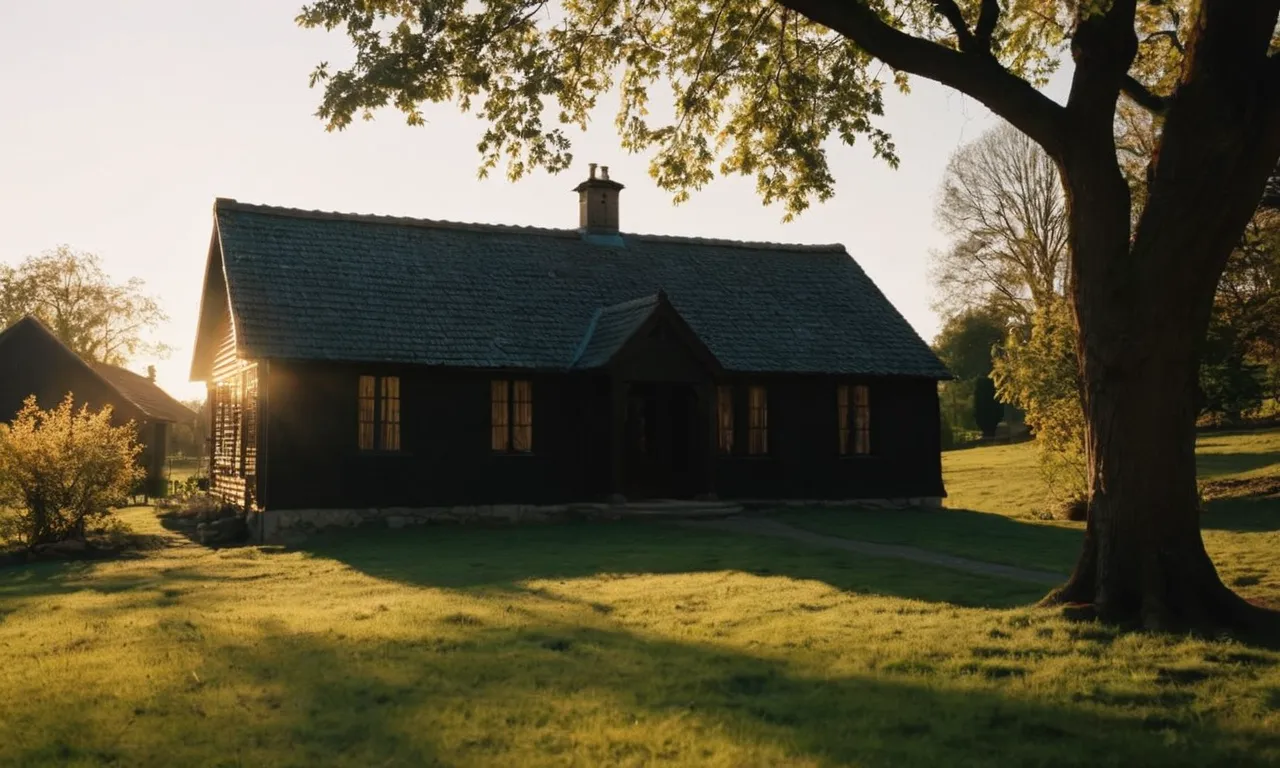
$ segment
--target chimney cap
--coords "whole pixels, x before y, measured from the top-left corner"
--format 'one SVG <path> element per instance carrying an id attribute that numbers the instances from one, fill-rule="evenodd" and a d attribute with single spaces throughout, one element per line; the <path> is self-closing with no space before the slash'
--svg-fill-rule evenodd
<path id="1" fill-rule="evenodd" d="M 589 170 L 589 177 L 574 188 L 573 191 L 578 192 L 588 189 L 606 189 L 621 190 L 625 186 L 609 178 L 608 166 L 601 166 L 594 162 L 588 164 Z M 600 174 L 596 175 L 599 168 Z"/>

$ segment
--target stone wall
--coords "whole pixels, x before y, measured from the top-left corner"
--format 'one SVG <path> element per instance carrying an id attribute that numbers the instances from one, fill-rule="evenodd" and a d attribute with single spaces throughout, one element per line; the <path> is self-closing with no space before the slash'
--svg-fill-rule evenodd
<path id="1" fill-rule="evenodd" d="M 560 505 L 493 505 L 415 508 L 319 509 L 279 510 L 249 513 L 246 523 L 253 540 L 260 542 L 280 541 L 292 533 L 302 534 L 326 528 L 349 528 L 364 525 L 379 525 L 394 529 L 433 524 L 507 525 L 544 523 L 571 520 L 616 520 L 628 517 L 690 517 L 723 515 L 750 509 L 814 507 L 839 508 L 936 508 L 941 506 L 941 499 L 937 497 L 895 499 L 823 500 L 758 500 L 731 502 L 640 502 L 584 503 Z"/>

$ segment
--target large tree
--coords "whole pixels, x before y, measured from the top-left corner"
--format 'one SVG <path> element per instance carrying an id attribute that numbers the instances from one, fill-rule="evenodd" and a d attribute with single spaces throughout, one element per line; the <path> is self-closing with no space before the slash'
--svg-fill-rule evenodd
<path id="1" fill-rule="evenodd" d="M 1219 276 L 1280 156 L 1280 0 L 792 0 L 514 0 L 316 0 L 301 11 L 302 25 L 345 29 L 356 49 L 353 63 L 335 71 L 322 63 L 312 77 L 325 88 L 319 115 L 335 129 L 388 104 L 422 124 L 422 103 L 452 101 L 489 123 L 479 146 L 484 169 L 505 161 L 513 179 L 538 166 L 557 171 L 571 163 L 566 126 L 585 126 L 599 98 L 616 86 L 622 95 L 617 124 L 625 149 L 654 152 L 651 175 L 679 198 L 706 183 L 716 172 L 752 175 L 765 202 L 781 201 L 790 215 L 833 192 L 825 142 L 831 136 L 846 144 L 866 136 L 877 155 L 897 163 L 892 139 L 877 123 L 884 89 L 917 74 L 969 94 L 1040 145 L 1057 165 L 1066 195 L 1070 265 L 1068 279 L 1086 412 L 1090 510 L 1082 554 L 1072 576 L 1052 599 L 1091 604 L 1103 618 L 1153 626 L 1242 626 L 1276 619 L 1226 589 L 1201 543 L 1195 478 L 1194 431 L 1197 362 Z M 1159 117 L 1159 135 L 1145 163 L 1146 198 L 1138 211 L 1117 154 L 1117 105 L 1122 98 Z M 1059 104 L 1037 89 L 1067 51 L 1073 62 L 1069 95 Z M 671 94 L 669 110 L 650 101 Z"/>
<path id="2" fill-rule="evenodd" d="M 1067 222 L 1065 201 L 1057 169 L 1043 148 L 1008 124 L 991 130 L 957 150 L 951 158 L 942 183 L 935 216 L 953 243 L 944 251 L 934 254 L 932 278 L 939 295 L 938 305 L 947 315 L 971 308 L 991 309 L 1027 328 L 1035 311 L 1063 295 L 1067 264 Z"/>
<path id="3" fill-rule="evenodd" d="M 122 283 L 113 281 L 102 268 L 100 258 L 93 254 L 61 246 L 37 256 L 29 257 L 14 268 L 0 264 L 0 330 L 28 314 L 35 315 L 61 340 L 86 360 L 122 366 L 139 354 L 165 354 L 168 350 L 163 344 L 148 342 L 146 335 L 168 319 L 157 300 L 146 294 L 144 282 L 137 277 Z"/>

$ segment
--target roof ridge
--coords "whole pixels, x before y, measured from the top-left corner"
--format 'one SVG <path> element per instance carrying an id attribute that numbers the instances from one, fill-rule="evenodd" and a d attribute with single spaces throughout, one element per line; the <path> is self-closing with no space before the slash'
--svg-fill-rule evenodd
<path id="1" fill-rule="evenodd" d="M 121 390 L 98 369 L 98 365 L 108 365 L 84 359 L 62 340 L 37 317 L 33 313 L 29 313 L 4 330 L 8 332 L 20 324 L 28 321 L 62 348 L 93 376 L 109 389 L 121 397 L 124 401 L 139 411 L 143 416 L 147 415 L 145 410 L 131 397 Z"/>
<path id="2" fill-rule="evenodd" d="M 542 236 L 569 239 L 581 239 L 583 233 L 578 229 L 565 229 L 531 226 L 467 222 L 376 214 L 347 213 L 266 205 L 241 202 L 232 198 L 217 197 L 214 206 L 214 211 L 231 210 L 292 218 L 325 221 L 338 221 L 464 231 Z M 847 249 L 840 243 L 820 244 L 786 243 L 687 236 L 638 233 L 619 233 L 624 242 L 628 239 L 643 242 L 703 245 L 774 251 L 847 254 Z"/>

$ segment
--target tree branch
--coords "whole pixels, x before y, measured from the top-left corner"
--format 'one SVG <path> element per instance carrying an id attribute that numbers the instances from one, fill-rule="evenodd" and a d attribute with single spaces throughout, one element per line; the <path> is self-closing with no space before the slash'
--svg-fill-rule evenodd
<path id="1" fill-rule="evenodd" d="M 896 29 L 860 0 L 836 3 L 829 0 L 779 0 L 781 4 L 850 39 L 867 52 L 895 69 L 930 79 L 972 96 L 1036 141 L 1053 157 L 1061 157 L 1064 147 L 1063 108 L 1003 67 L 992 56 L 956 51 Z"/>
<path id="2" fill-rule="evenodd" d="M 951 24 L 956 33 L 960 51 L 973 51 L 975 47 L 975 39 L 970 31 L 961 11 L 955 0 L 932 0 L 933 8 L 939 13 Z"/>
<path id="3" fill-rule="evenodd" d="M 1132 76 L 1126 74 L 1121 81 L 1121 91 L 1135 103 L 1155 115 L 1162 115 L 1168 110 L 1170 99 L 1156 94 Z"/>
<path id="4" fill-rule="evenodd" d="M 979 19 L 974 34 L 977 42 L 981 49 L 987 52 L 991 51 L 992 39 L 1000 14 L 999 0 L 983 0 L 980 11 Z"/>
<path id="5" fill-rule="evenodd" d="M 1174 48 L 1179 52 L 1185 54 L 1186 51 L 1185 46 L 1179 37 L 1176 29 L 1160 30 L 1148 35 L 1142 42 L 1145 43 L 1160 37 L 1167 37 Z"/>

